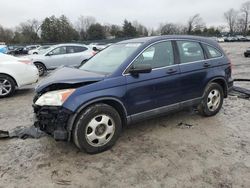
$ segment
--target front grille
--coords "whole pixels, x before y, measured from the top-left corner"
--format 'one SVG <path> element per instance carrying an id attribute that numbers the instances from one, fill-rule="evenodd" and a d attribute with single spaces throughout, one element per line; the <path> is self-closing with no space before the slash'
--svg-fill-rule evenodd
<path id="1" fill-rule="evenodd" d="M 51 135 L 54 135 L 54 132 L 57 131 L 66 131 L 66 128 L 68 120 L 72 112 L 62 107 L 47 107 L 49 106 L 42 107 L 35 105 L 33 105 L 35 116 L 36 117 L 35 126 L 40 128 L 43 131 Z"/>

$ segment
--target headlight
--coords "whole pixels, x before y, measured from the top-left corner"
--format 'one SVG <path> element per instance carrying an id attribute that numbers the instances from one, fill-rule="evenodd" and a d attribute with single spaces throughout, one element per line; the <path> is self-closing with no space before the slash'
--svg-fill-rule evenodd
<path id="1" fill-rule="evenodd" d="M 65 90 L 61 90 L 51 91 L 44 94 L 35 102 L 36 105 L 41 106 L 61 106 L 67 99 L 75 90 L 76 89 L 63 89 Z"/>

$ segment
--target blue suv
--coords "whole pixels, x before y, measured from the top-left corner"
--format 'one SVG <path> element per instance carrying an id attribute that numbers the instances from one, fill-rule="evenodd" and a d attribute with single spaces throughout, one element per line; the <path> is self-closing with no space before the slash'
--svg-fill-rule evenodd
<path id="1" fill-rule="evenodd" d="M 51 135 L 57 140 L 73 141 L 77 147 L 89 153 L 97 153 L 106 150 L 114 145 L 125 125 L 150 118 L 170 112 L 188 107 L 195 107 L 202 116 L 212 116 L 218 113 L 221 108 L 223 103 L 223 99 L 227 97 L 229 89 L 233 86 L 233 81 L 231 77 L 231 63 L 219 45 L 214 41 L 203 37 L 185 36 L 159 36 L 152 37 L 141 38 L 124 41 L 114 44 L 100 52 L 93 57 L 78 69 L 65 67 L 58 69 L 46 79 L 42 80 L 37 87 L 33 105 L 35 114 L 35 125 L 45 132 Z"/>

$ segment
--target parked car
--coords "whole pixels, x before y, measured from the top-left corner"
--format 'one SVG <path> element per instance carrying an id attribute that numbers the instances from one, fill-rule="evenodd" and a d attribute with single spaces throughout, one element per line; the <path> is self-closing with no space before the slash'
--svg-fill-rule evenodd
<path id="1" fill-rule="evenodd" d="M 48 45 L 43 45 L 45 46 L 41 46 L 37 48 L 30 50 L 28 52 L 29 55 L 36 54 L 38 54 L 39 51 L 44 50 L 50 48 L 50 46 Z"/>
<path id="2" fill-rule="evenodd" d="M 10 55 L 2 54 L 0 54 L 0 98 L 11 96 L 15 91 L 18 88 L 22 87 L 26 85 L 32 84 L 38 81 L 39 76 L 37 68 L 33 65 L 31 61 L 27 59 L 14 57 Z"/>
<path id="3" fill-rule="evenodd" d="M 39 75 L 42 76 L 48 70 L 52 70 L 61 66 L 79 67 L 82 63 L 86 61 L 95 54 L 92 49 L 84 45 L 78 44 L 59 44 L 61 45 L 56 45 L 51 47 L 46 50 L 43 50 L 39 51 L 37 55 L 33 55 L 27 56 L 37 67 L 39 71 Z"/>
<path id="4" fill-rule="evenodd" d="M 0 53 L 2 53 L 6 54 L 8 51 L 8 49 L 6 45 L 0 45 Z"/>
<path id="5" fill-rule="evenodd" d="M 218 37 L 217 40 L 217 42 L 225 42 L 224 38 L 222 37 Z"/>
<path id="6" fill-rule="evenodd" d="M 246 57 L 250 57 L 250 48 L 248 48 L 244 53 L 245 58 Z"/>
<path id="7" fill-rule="evenodd" d="M 109 43 L 110 44 L 102 43 L 91 43 L 90 45 L 93 50 L 94 48 L 94 51 L 100 51 L 113 44 Z"/>
<path id="8" fill-rule="evenodd" d="M 188 36 L 160 36 L 135 39 L 120 42 L 109 47 L 98 53 L 78 69 L 64 67 L 57 70 L 51 76 L 39 83 L 36 89 L 36 94 L 34 98 L 35 125 L 58 140 L 72 140 L 78 148 L 89 153 L 97 153 L 106 150 L 114 145 L 125 125 L 133 123 L 187 107 L 194 107 L 204 116 L 215 116 L 220 110 L 223 103 L 223 99 L 227 97 L 229 89 L 232 87 L 233 83 L 231 76 L 231 65 L 230 61 L 217 42 L 207 38 Z M 146 53 L 146 59 L 143 57 Z"/>
<path id="9" fill-rule="evenodd" d="M 25 46 L 24 49 L 24 53 L 22 54 L 28 54 L 29 51 L 32 50 L 36 49 L 40 47 L 40 45 L 27 45 L 29 46 Z"/>
<path id="10" fill-rule="evenodd" d="M 237 35 L 236 37 L 239 42 L 245 42 L 249 40 L 245 37 L 241 35 Z"/>
<path id="11" fill-rule="evenodd" d="M 18 47 L 13 47 L 13 49 L 8 51 L 7 55 L 8 54 L 13 55 L 22 55 L 27 54 L 27 50 L 26 52 L 25 47 L 21 46 L 16 46 Z"/>
<path id="12" fill-rule="evenodd" d="M 234 37 L 227 37 L 223 40 L 225 40 L 225 42 L 234 42 L 238 41 L 238 38 Z"/>

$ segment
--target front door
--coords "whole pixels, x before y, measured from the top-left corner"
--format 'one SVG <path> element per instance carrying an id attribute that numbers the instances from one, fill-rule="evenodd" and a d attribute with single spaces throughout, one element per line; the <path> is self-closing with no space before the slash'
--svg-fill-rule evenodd
<path id="1" fill-rule="evenodd" d="M 171 41 L 163 41 L 165 42 L 160 42 L 149 47 L 134 61 L 130 68 L 138 64 L 149 64 L 152 68 L 152 72 L 148 73 L 140 74 L 138 76 L 134 76 L 128 73 L 126 74 L 127 86 L 127 93 L 128 115 L 142 114 L 148 111 L 157 111 L 159 108 L 171 105 L 180 102 L 180 85 L 179 74 L 180 72 L 178 64 L 175 64 L 175 60 L 174 53 Z"/>

